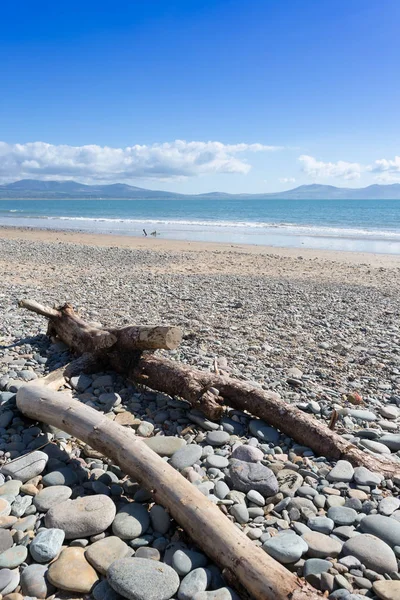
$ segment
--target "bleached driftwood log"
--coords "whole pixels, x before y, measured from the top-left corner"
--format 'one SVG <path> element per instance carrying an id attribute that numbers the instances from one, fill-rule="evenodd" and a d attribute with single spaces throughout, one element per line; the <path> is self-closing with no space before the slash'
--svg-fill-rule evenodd
<path id="1" fill-rule="evenodd" d="M 248 412 L 263 419 L 298 442 L 309 447 L 319 454 L 336 459 L 346 459 L 356 466 L 364 466 L 389 478 L 400 473 L 400 462 L 390 457 L 378 457 L 359 449 L 318 420 L 282 400 L 279 395 L 236 379 L 198 370 L 154 354 L 140 352 L 144 348 L 174 348 L 179 345 L 181 334 L 179 328 L 170 327 L 160 328 L 136 327 L 120 329 L 101 329 L 90 326 L 77 316 L 70 305 L 57 309 L 48 309 L 35 302 L 24 300 L 19 305 L 49 318 L 49 330 L 67 344 L 73 351 L 82 356 L 82 371 L 91 372 L 105 368 L 110 368 L 124 374 L 130 379 L 173 396 L 179 396 L 189 401 L 193 407 L 200 409 L 212 420 L 221 416 L 226 405 Z"/>
<path id="2" fill-rule="evenodd" d="M 184 529 L 206 554 L 221 566 L 230 580 L 240 584 L 249 595 L 257 600 L 322 600 L 323 596 L 303 580 L 297 577 L 251 542 L 249 538 L 223 515 L 219 508 L 204 496 L 200 491 L 155 453 L 129 428 L 125 428 L 110 420 L 101 413 L 73 399 L 67 394 L 53 391 L 43 385 L 29 384 L 18 389 L 17 404 L 20 411 L 32 419 L 44 422 L 59 428 L 80 439 L 119 465 L 122 470 L 152 493 L 155 501 L 167 508 L 171 515 Z"/>

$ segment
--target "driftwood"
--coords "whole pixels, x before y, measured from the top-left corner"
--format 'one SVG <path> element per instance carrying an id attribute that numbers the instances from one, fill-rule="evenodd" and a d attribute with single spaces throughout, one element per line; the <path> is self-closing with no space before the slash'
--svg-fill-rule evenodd
<path id="1" fill-rule="evenodd" d="M 389 478 L 400 473 L 400 463 L 389 457 L 378 457 L 359 449 L 318 420 L 282 400 L 278 394 L 263 390 L 246 382 L 195 369 L 150 353 L 142 352 L 142 348 L 176 348 L 180 342 L 181 332 L 177 327 L 129 327 L 122 329 L 101 329 L 88 325 L 76 315 L 70 305 L 57 309 L 49 309 L 29 300 L 23 300 L 19 305 L 49 318 L 49 332 L 55 334 L 79 355 L 85 353 L 74 368 L 84 372 L 91 372 L 105 368 L 111 368 L 126 375 L 130 379 L 167 394 L 184 398 L 210 418 L 215 420 L 221 416 L 226 405 L 245 411 L 263 419 L 298 442 L 309 447 L 319 454 L 336 459 L 346 459 L 355 466 L 364 466 Z M 64 375 L 61 371 L 56 378 L 56 384 L 60 384 Z"/>
<path id="2" fill-rule="evenodd" d="M 35 420 L 43 421 L 67 432 L 85 442 L 120 466 L 122 470 L 152 493 L 154 500 L 166 507 L 172 516 L 209 556 L 221 566 L 228 580 L 240 585 L 256 600 L 322 600 L 323 596 L 303 580 L 299 578 L 252 543 L 248 537 L 223 515 L 218 507 L 205 497 L 201 492 L 154 452 L 129 428 L 125 428 L 110 420 L 103 414 L 73 399 L 67 394 L 53 391 L 43 385 L 30 384 L 19 388 L 17 395 L 17 406 L 26 415 Z"/>

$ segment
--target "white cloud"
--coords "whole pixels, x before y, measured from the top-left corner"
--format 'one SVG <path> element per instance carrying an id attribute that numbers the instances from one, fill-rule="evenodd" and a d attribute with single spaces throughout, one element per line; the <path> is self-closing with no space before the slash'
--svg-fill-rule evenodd
<path id="1" fill-rule="evenodd" d="M 122 148 L 113 148 L 105 146 L 91 145 L 80 146 L 56 145 L 40 142 L 21 144 L 10 144 L 0 141 L 0 180 L 9 181 L 21 178 L 54 179 L 68 179 L 75 178 L 83 180 L 112 181 L 129 180 L 135 178 L 169 179 L 219 173 L 236 173 L 247 174 L 252 168 L 243 155 L 247 153 L 277 150 L 281 147 L 258 144 L 225 144 L 215 141 L 204 142 L 175 140 L 177 141 L 148 145 L 138 145 Z"/>
<path id="2" fill-rule="evenodd" d="M 396 156 L 393 160 L 384 159 L 380 159 L 376 160 L 373 164 L 368 167 L 369 171 L 381 173 L 400 173 L 400 156 Z"/>
<path id="3" fill-rule="evenodd" d="M 365 169 L 362 164 L 343 161 L 333 162 L 327 162 L 319 161 L 314 157 L 306 155 L 301 155 L 299 158 L 303 166 L 303 170 L 306 174 L 315 179 L 322 178 L 341 178 L 347 180 L 359 179 L 362 173 Z"/>
<path id="4" fill-rule="evenodd" d="M 282 183 L 294 183 L 296 181 L 295 177 L 283 177 L 278 180 Z"/>

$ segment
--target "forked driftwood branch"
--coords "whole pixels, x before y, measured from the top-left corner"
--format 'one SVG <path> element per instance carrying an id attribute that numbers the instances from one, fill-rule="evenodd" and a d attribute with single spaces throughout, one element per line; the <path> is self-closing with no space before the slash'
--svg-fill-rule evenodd
<path id="1" fill-rule="evenodd" d="M 311 448 L 316 454 L 349 461 L 355 466 L 364 466 L 389 478 L 400 473 L 400 463 L 389 457 L 378 457 L 361 450 L 336 433 L 321 421 L 282 400 L 277 393 L 263 390 L 246 382 L 193 368 L 143 350 L 153 350 L 157 348 L 175 349 L 183 337 L 178 327 L 134 327 L 101 329 L 90 325 L 78 317 L 69 304 L 59 309 L 46 308 L 33 301 L 22 300 L 20 306 L 49 318 L 49 333 L 55 335 L 67 344 L 73 352 L 81 356 L 80 360 L 56 375 L 54 389 L 62 383 L 64 374 L 70 377 L 72 372 L 93 372 L 102 368 L 110 368 L 122 373 L 133 381 L 144 384 L 150 388 L 187 399 L 192 406 L 201 410 L 209 419 L 219 419 L 227 405 L 261 418 L 298 442 Z"/>

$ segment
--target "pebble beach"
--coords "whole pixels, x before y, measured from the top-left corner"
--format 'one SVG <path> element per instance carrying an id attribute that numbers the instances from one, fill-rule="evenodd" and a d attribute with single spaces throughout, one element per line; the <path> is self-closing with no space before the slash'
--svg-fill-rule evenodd
<path id="1" fill-rule="evenodd" d="M 394 256 L 158 240 L 55 231 L 0 229 L 0 593 L 3 600 L 41 599 L 150 600 L 238 600 L 220 570 L 139 484 L 125 475 L 117 465 L 62 430 L 26 419 L 15 406 L 18 388 L 68 363 L 72 358 L 64 343 L 46 338 L 46 319 L 18 308 L 18 300 L 28 298 L 50 306 L 70 302 L 85 320 L 107 326 L 171 324 L 183 327 L 183 341 L 177 350 L 159 352 L 173 359 L 206 370 L 214 370 L 278 393 L 284 400 L 327 424 L 335 410 L 339 416 L 336 431 L 367 453 L 390 456 L 399 464 L 398 474 L 390 479 L 348 462 L 315 455 L 312 450 L 249 414 L 228 409 L 219 422 L 210 421 L 183 400 L 137 386 L 113 372 L 85 374 L 69 379 L 67 389 L 77 399 L 133 431 L 221 509 L 221 519 L 230 519 L 253 543 L 332 600 L 400 600 L 400 257 Z"/>

